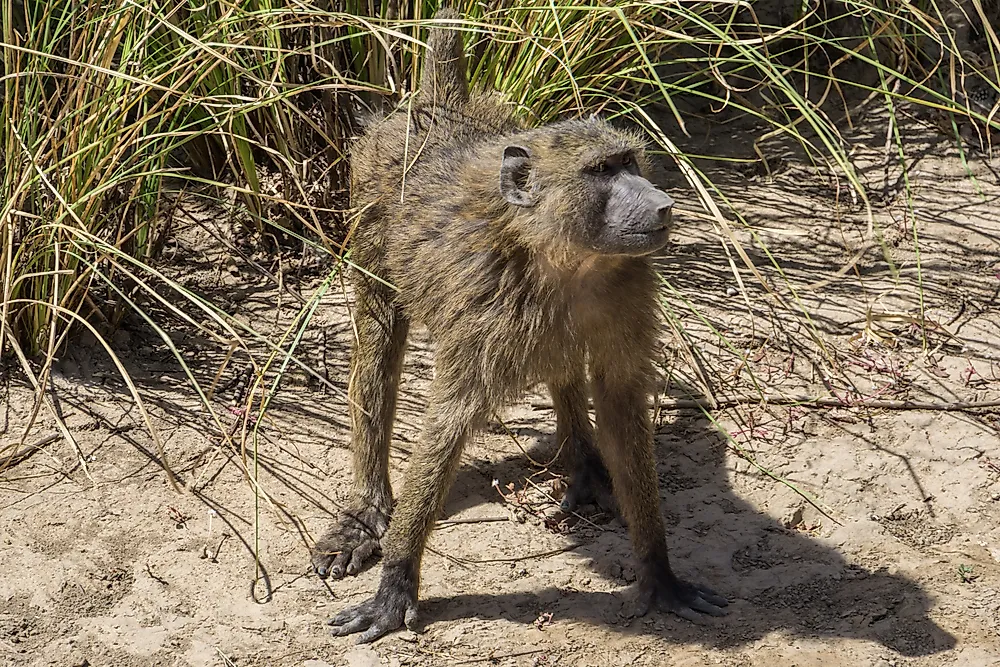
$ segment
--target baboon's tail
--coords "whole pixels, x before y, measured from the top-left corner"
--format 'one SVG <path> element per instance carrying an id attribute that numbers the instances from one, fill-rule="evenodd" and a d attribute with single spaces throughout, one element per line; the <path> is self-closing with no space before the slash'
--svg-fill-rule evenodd
<path id="1" fill-rule="evenodd" d="M 427 42 L 429 47 L 425 54 L 421 80 L 420 96 L 426 101 L 439 105 L 462 102 L 468 99 L 468 85 L 466 73 L 466 63 L 461 32 L 451 26 L 433 26 L 430 30 Z M 457 20 L 461 18 L 458 12 L 450 8 L 442 8 L 434 16 L 435 21 L 440 19 Z"/>

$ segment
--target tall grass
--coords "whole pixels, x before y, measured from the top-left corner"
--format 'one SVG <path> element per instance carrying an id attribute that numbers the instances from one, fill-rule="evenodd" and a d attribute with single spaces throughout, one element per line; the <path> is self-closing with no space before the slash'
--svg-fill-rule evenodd
<path id="1" fill-rule="evenodd" d="M 173 207 L 182 191 L 236 203 L 232 209 L 252 239 L 320 248 L 343 259 L 347 233 L 346 148 L 368 114 L 391 108 L 413 89 L 433 2 L 174 2 L 135 0 L 0 0 L 3 73 L 0 91 L 0 288 L 0 357 L 14 352 L 27 373 L 32 358 L 52 359 L 75 327 L 89 327 L 106 336 L 131 309 L 148 318 L 144 305 L 156 301 L 173 316 L 199 327 L 189 310 L 209 316 L 211 334 L 226 345 L 244 346 L 261 335 L 239 327 L 223 310 L 164 278 L 155 263 L 173 229 Z M 943 0 L 820 0 L 810 3 L 678 3 L 651 1 L 557 4 L 544 0 L 453 3 L 463 10 L 473 84 L 504 91 L 524 116 L 538 121 L 595 112 L 624 117 L 646 129 L 653 144 L 682 170 L 706 214 L 714 220 L 735 272 L 740 263 L 813 331 L 797 290 L 782 272 L 780 257 L 768 255 L 774 280 L 767 282 L 732 233 L 742 212 L 673 140 L 696 117 L 709 120 L 718 110 L 759 120 L 762 136 L 781 133 L 796 140 L 807 158 L 845 179 L 865 205 L 868 196 L 855 171 L 843 132 L 853 106 L 865 97 L 882 101 L 891 120 L 901 104 L 921 104 L 979 128 L 995 127 L 998 38 L 986 20 L 976 38 L 983 47 L 974 57 L 948 28 L 952 4 Z M 313 299 L 287 337 L 264 341 L 278 366 L 296 362 L 294 347 L 315 306 Z M 906 148 L 895 133 L 896 146 L 902 161 Z M 870 242 L 879 242 L 878 229 L 872 225 Z M 44 387 L 47 362 L 36 380 Z"/>

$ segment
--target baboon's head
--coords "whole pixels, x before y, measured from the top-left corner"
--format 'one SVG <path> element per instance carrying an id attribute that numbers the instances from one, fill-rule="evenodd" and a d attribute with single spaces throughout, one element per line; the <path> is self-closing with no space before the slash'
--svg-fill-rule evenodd
<path id="1" fill-rule="evenodd" d="M 599 119 L 557 123 L 522 135 L 523 142 L 505 146 L 500 173 L 500 193 L 509 205 L 532 211 L 531 219 L 536 228 L 523 231 L 542 240 L 556 237 L 584 253 L 641 256 L 657 251 L 667 243 L 674 200 L 647 180 L 648 166 L 642 143 L 637 136 L 617 130 Z"/>

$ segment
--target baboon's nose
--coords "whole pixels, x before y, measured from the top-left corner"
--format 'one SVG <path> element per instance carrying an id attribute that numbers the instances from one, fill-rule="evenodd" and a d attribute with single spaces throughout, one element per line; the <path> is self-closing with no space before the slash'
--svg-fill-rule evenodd
<path id="1" fill-rule="evenodd" d="M 656 203 L 656 211 L 659 217 L 665 221 L 669 220 L 671 215 L 671 211 L 674 204 L 674 200 L 666 194 L 658 192 L 658 197 Z"/>

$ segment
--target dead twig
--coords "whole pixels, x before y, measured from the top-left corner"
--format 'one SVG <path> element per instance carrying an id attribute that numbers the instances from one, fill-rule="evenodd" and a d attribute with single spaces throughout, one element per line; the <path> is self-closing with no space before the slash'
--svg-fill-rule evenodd
<path id="1" fill-rule="evenodd" d="M 544 497 L 557 506 L 561 505 L 555 498 L 536 483 L 528 477 L 526 480 L 533 488 L 544 496 Z M 606 529 L 591 521 L 582 515 L 574 511 L 569 511 L 569 513 L 599 532 L 604 532 Z M 538 517 L 544 521 L 545 517 Z"/>
<path id="2" fill-rule="evenodd" d="M 436 528 L 441 528 L 461 524 L 472 524 L 496 522 L 508 522 L 512 519 L 508 516 L 495 516 L 493 517 L 470 518 L 444 519 L 437 521 L 435 525 Z"/>
<path id="3" fill-rule="evenodd" d="M 500 660 L 530 655 L 543 652 L 543 649 L 530 649 L 517 652 L 505 654 L 499 654 L 491 653 L 490 655 L 466 659 L 451 663 L 455 665 L 472 664 L 482 662 L 499 662 Z"/>
<path id="4" fill-rule="evenodd" d="M 169 585 L 168 581 L 156 574 L 148 562 L 145 565 L 145 571 L 151 578 L 159 583 L 165 587 Z"/>
<path id="5" fill-rule="evenodd" d="M 1000 407 L 1000 400 L 943 402 L 860 398 L 856 400 L 827 396 L 814 396 L 803 394 L 782 395 L 776 394 L 748 394 L 744 395 L 719 396 L 715 400 L 716 409 L 745 404 L 791 405 L 814 408 L 837 407 L 900 410 L 961 411 L 976 409 Z M 666 398 L 658 401 L 655 406 L 666 409 L 713 409 L 710 400 L 706 398 L 698 399 L 676 399 Z M 531 407 L 538 409 L 552 409 L 552 403 L 545 401 L 531 402 Z"/>
<path id="6" fill-rule="evenodd" d="M 449 556 L 448 558 L 463 565 L 473 565 L 493 563 L 509 563 L 546 558 L 568 552 L 576 549 L 582 546 L 582 543 L 576 543 L 548 551 L 529 554 L 524 556 L 481 559 L 476 559 L 454 556 Z"/>
<path id="7" fill-rule="evenodd" d="M 13 452 L 4 460 L 0 460 L 0 473 L 5 472 L 24 462 L 46 445 L 51 444 L 59 440 L 62 436 L 56 433 L 52 433 L 28 445 L 17 451 Z"/>
<path id="8" fill-rule="evenodd" d="M 435 549 L 429 545 L 424 547 L 430 552 L 452 562 L 458 566 L 466 570 L 470 569 L 463 558 L 457 557 L 451 555 Z"/>

